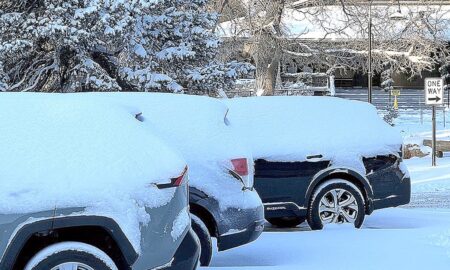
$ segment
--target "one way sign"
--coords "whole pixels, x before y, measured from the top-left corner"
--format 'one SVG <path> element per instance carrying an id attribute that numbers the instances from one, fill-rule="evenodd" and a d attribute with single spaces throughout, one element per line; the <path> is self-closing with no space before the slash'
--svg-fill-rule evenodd
<path id="1" fill-rule="evenodd" d="M 444 84 L 442 79 L 440 78 L 428 78 L 426 79 L 425 80 L 425 97 L 426 105 L 442 105 L 444 101 Z"/>

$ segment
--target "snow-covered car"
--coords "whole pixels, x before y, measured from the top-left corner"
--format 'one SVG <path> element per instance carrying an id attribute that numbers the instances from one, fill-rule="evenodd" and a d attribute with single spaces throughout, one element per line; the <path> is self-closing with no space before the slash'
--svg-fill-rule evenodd
<path id="1" fill-rule="evenodd" d="M 201 265 L 208 265 L 212 256 L 212 244 L 211 237 L 217 238 L 218 249 L 221 251 L 243 245 L 257 239 L 262 232 L 265 223 L 263 205 L 257 193 L 253 188 L 253 159 L 249 150 L 234 130 L 230 128 L 226 117 L 228 109 L 222 102 L 212 98 L 186 95 L 146 93 L 101 93 L 92 94 L 92 98 L 98 97 L 121 104 L 137 115 L 144 125 L 157 128 L 160 137 L 164 138 L 170 145 L 179 150 L 188 163 L 189 169 L 190 197 L 190 206 L 193 230 L 197 233 L 201 243 Z"/>
<path id="2" fill-rule="evenodd" d="M 241 98 L 224 101 L 231 108 L 228 117 L 232 126 L 244 135 L 247 143 L 252 149 L 255 160 L 255 187 L 264 202 L 266 219 L 275 226 L 289 227 L 298 225 L 306 219 L 313 230 L 322 229 L 326 223 L 353 223 L 357 228 L 362 225 L 366 214 L 370 214 L 377 209 L 409 204 L 411 190 L 409 174 L 402 160 L 402 137 L 378 116 L 375 107 L 367 103 L 327 97 L 260 97 L 258 98 Z"/>
<path id="3" fill-rule="evenodd" d="M 115 106 L 104 106 L 97 102 L 82 98 L 83 95 L 33 94 L 4 94 L 0 95 L 0 205 L 0 270 L 27 270 L 100 269 L 105 270 L 130 269 L 134 270 L 163 269 L 193 270 L 197 267 L 200 248 L 198 239 L 190 226 L 186 162 L 179 154 L 164 143 L 149 127 L 142 124 L 126 108 Z"/>

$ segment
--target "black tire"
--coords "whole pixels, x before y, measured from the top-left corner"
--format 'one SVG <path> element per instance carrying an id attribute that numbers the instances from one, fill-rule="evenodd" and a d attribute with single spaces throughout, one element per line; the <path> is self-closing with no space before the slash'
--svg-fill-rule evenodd
<path id="1" fill-rule="evenodd" d="M 304 217 L 284 217 L 280 218 L 271 218 L 267 219 L 269 223 L 270 223 L 274 226 L 280 228 L 292 228 L 296 227 L 305 221 L 307 219 Z"/>
<path id="2" fill-rule="evenodd" d="M 201 266 L 209 266 L 210 263 L 212 258 L 212 241 L 211 236 L 207 227 L 205 224 L 198 216 L 191 214 L 192 228 L 193 230 L 196 234 L 200 241 L 201 247 L 200 258 L 200 262 Z"/>
<path id="3" fill-rule="evenodd" d="M 319 207 L 321 199 L 331 191 L 336 189 L 348 191 L 353 196 L 357 205 L 354 205 L 354 208 L 357 208 L 357 213 L 353 212 L 355 217 L 354 224 L 355 228 L 360 228 L 364 222 L 365 214 L 365 201 L 363 196 L 359 188 L 350 182 L 345 180 L 339 179 L 333 179 L 325 182 L 319 185 L 315 190 L 310 201 L 308 209 L 307 220 L 309 225 L 312 230 L 319 230 L 323 229 L 324 225 L 322 221 L 321 217 L 319 213 Z M 343 216 L 338 217 L 343 219 Z"/>
<path id="4" fill-rule="evenodd" d="M 83 243 L 75 242 L 64 242 L 62 243 L 55 244 L 46 248 L 39 252 L 33 257 L 25 268 L 25 270 L 49 270 L 51 269 L 67 263 L 73 263 L 82 264 L 83 266 L 87 266 L 95 270 L 118 270 L 111 258 L 102 251 L 92 246 Z"/>

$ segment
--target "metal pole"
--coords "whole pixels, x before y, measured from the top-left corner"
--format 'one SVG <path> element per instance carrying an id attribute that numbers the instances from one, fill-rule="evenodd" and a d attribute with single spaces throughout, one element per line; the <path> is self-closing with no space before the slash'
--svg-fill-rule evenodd
<path id="1" fill-rule="evenodd" d="M 372 62 L 372 0 L 370 0 L 369 3 L 369 25 L 368 29 L 369 33 L 369 51 L 368 76 L 368 102 L 371 103 L 372 103 L 372 81 L 373 77 Z"/>
<path id="2" fill-rule="evenodd" d="M 434 104 L 432 107 L 432 145 L 432 166 L 435 167 L 436 165 L 436 107 Z"/>
<path id="3" fill-rule="evenodd" d="M 444 128 L 446 128 L 446 109 L 444 104 L 443 109 L 443 114 Z"/>
<path id="4" fill-rule="evenodd" d="M 420 113 L 421 125 L 423 125 L 423 107 L 422 96 L 420 96 Z"/>

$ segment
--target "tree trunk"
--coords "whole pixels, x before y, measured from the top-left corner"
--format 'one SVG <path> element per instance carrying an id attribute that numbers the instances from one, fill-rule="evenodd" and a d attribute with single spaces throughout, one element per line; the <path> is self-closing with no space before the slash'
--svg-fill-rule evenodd
<path id="1" fill-rule="evenodd" d="M 270 0 L 265 7 L 267 13 L 265 22 L 256 41 L 255 51 L 254 54 L 256 66 L 256 77 L 257 95 L 274 95 L 281 56 L 281 38 L 283 35 L 280 25 L 285 5 L 285 0 Z"/>
<path id="2" fill-rule="evenodd" d="M 256 78 L 257 91 L 258 95 L 270 96 L 275 94 L 276 79 L 277 80 L 278 67 L 280 59 L 277 55 L 280 53 L 276 52 L 271 53 L 267 53 L 267 56 L 262 56 L 258 57 L 257 65 Z"/>

